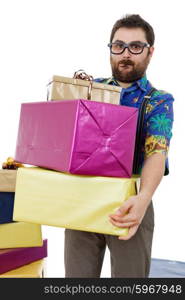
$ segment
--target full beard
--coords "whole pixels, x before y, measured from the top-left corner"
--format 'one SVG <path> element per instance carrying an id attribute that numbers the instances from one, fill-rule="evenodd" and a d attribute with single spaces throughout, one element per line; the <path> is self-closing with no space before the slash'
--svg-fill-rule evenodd
<path id="1" fill-rule="evenodd" d="M 144 61 L 136 66 L 135 67 L 135 63 L 130 60 L 121 60 L 120 62 L 116 63 L 113 61 L 112 57 L 110 57 L 111 66 L 112 70 L 112 74 L 116 80 L 126 83 L 130 83 L 138 80 L 145 74 L 149 61 L 148 57 L 146 57 Z M 121 65 L 123 65 L 122 67 L 118 67 Z M 129 72 L 128 68 L 131 69 Z"/>

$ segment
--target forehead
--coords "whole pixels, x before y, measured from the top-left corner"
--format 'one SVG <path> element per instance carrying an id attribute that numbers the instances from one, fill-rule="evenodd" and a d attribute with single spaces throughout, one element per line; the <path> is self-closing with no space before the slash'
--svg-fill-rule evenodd
<path id="1" fill-rule="evenodd" d="M 127 43 L 131 42 L 132 41 L 138 41 L 147 42 L 144 30 L 140 28 L 130 28 L 120 27 L 115 33 L 113 38 L 113 42 L 117 40 L 121 40 Z"/>

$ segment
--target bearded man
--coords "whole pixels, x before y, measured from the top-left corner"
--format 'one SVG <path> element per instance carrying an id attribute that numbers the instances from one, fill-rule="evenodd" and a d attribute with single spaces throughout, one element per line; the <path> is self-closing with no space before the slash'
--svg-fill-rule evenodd
<path id="1" fill-rule="evenodd" d="M 127 236 L 117 236 L 66 229 L 65 232 L 65 265 L 66 277 L 88 277 L 95 278 L 100 277 L 106 245 L 109 248 L 111 260 L 111 277 L 131 278 L 134 277 L 139 278 L 148 277 L 150 268 L 152 243 L 154 226 L 154 216 L 152 200 L 153 195 L 159 184 L 163 176 L 169 174 L 168 156 L 169 146 L 172 135 L 173 113 L 173 96 L 167 92 L 156 90 L 151 93 L 152 85 L 148 80 L 146 76 L 146 71 L 154 51 L 154 31 L 150 24 L 143 19 L 138 15 L 127 15 L 114 23 L 112 30 L 108 46 L 110 50 L 110 60 L 112 71 L 112 77 L 108 78 L 99 78 L 94 81 L 98 82 L 122 87 L 120 101 L 120 105 L 136 107 L 140 110 L 144 97 L 151 94 L 144 115 L 144 123 L 141 140 L 142 140 L 140 153 L 134 153 L 138 155 L 137 166 L 132 172 L 140 177 L 140 188 L 138 194 L 129 198 L 118 210 L 116 213 L 109 216 L 109 220 L 112 224 L 121 228 L 125 227 L 129 227 L 129 232 Z"/>

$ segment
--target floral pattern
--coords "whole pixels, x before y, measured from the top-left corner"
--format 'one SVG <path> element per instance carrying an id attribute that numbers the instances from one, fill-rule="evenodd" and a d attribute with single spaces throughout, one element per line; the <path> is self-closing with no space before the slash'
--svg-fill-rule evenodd
<path id="1" fill-rule="evenodd" d="M 166 140 L 164 136 L 157 136 L 151 135 L 153 136 L 147 136 L 147 138 L 145 144 L 145 156 L 147 157 L 151 155 L 154 151 L 157 152 L 161 152 L 165 155 L 168 149 L 168 146 L 166 142 Z"/>
<path id="2" fill-rule="evenodd" d="M 172 120 L 169 118 L 167 118 L 166 114 L 156 114 L 155 116 L 151 117 L 150 121 L 151 123 L 151 127 L 154 131 L 156 128 L 157 132 L 158 132 L 162 133 L 169 138 L 171 138 L 171 134 Z"/>

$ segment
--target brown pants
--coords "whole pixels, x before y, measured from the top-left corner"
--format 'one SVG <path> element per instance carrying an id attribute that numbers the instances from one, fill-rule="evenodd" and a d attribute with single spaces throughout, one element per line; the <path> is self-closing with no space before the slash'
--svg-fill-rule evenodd
<path id="1" fill-rule="evenodd" d="M 101 272 L 106 246 L 107 245 L 110 251 L 111 261 L 111 277 L 128 278 L 137 278 L 148 277 L 150 267 L 152 242 L 154 225 L 154 218 L 153 206 L 152 201 L 135 235 L 128 241 L 118 240 L 117 236 L 94 233 L 82 231 L 67 229 L 65 231 L 65 247 L 64 251 L 65 267 L 65 277 L 72 278 L 72 277 L 81 278 L 99 278 Z"/>

